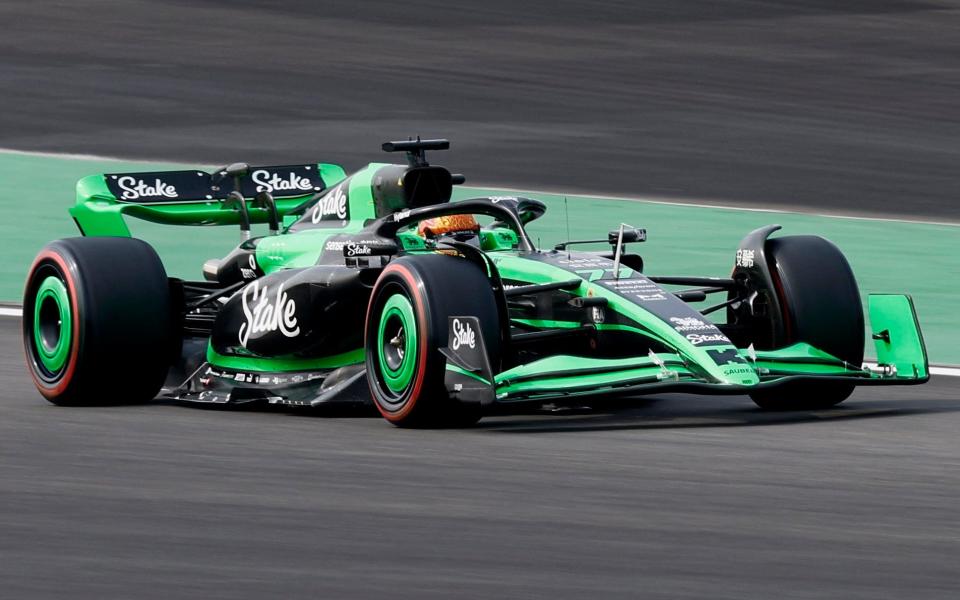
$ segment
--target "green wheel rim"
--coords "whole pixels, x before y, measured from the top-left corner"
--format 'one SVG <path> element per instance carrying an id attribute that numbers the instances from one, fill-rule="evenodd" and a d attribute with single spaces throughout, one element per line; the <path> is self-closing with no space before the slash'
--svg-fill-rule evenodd
<path id="1" fill-rule="evenodd" d="M 416 322 L 412 305 L 403 294 L 397 293 L 388 298 L 381 313 L 378 329 L 378 363 L 385 383 L 391 391 L 399 394 L 405 390 L 413 378 L 416 362 L 417 336 Z"/>
<path id="2" fill-rule="evenodd" d="M 61 279 L 52 275 L 45 278 L 38 288 L 34 303 L 33 326 L 34 345 L 38 358 L 45 368 L 55 373 L 63 368 L 69 355 L 72 338 L 72 317 L 68 290 Z"/>

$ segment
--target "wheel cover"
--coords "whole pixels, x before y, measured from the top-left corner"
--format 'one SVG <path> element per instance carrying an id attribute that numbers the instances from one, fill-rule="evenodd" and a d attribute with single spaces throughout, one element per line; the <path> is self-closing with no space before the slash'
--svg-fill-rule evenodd
<path id="1" fill-rule="evenodd" d="M 393 393 L 400 394 L 409 386 L 415 372 L 417 343 L 417 330 L 413 307 L 407 297 L 400 293 L 395 293 L 387 299 L 381 312 L 377 336 L 378 366 L 387 387 Z"/>
<path id="2" fill-rule="evenodd" d="M 53 373 L 60 371 L 66 363 L 69 356 L 72 339 L 72 318 L 69 294 L 65 284 L 59 277 L 51 275 L 45 278 L 38 287 L 34 303 L 33 326 L 34 349 L 37 358 L 46 369 Z"/>

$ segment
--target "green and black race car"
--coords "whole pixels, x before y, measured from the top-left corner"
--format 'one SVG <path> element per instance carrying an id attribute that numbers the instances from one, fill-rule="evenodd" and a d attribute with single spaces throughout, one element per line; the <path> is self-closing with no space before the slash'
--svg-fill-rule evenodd
<path id="1" fill-rule="evenodd" d="M 464 178 L 427 163 L 424 151 L 446 149 L 448 141 L 418 140 L 386 143 L 383 150 L 406 152 L 408 165 L 373 163 L 350 176 L 332 163 L 259 167 L 235 164 L 215 172 L 185 171 L 92 175 L 77 182 L 78 201 L 70 211 L 83 236 L 51 242 L 35 259 L 25 284 L 23 334 L 29 369 L 41 394 L 61 405 L 145 401 L 160 395 L 194 403 L 315 405 L 335 401 L 372 403 L 388 421 L 398 425 L 462 425 L 507 406 L 577 403 L 596 396 L 679 392 L 750 395 L 763 409 L 805 409 L 836 405 L 858 385 L 918 384 L 929 379 L 927 356 L 911 299 L 903 294 L 870 295 L 868 313 L 878 364 L 864 366 L 865 323 L 858 286 L 845 258 L 833 243 L 816 236 L 771 236 L 779 226 L 761 228 L 743 237 L 729 277 L 648 276 L 634 244 L 645 241 L 646 231 L 621 225 L 598 242 L 609 243 L 610 251 L 571 251 L 572 240 L 548 250 L 535 247 L 524 227 L 545 212 L 544 203 L 521 197 L 486 197 L 450 202 L 452 188 Z M 152 246 L 131 237 L 123 216 L 179 225 L 239 224 L 243 241 L 226 257 L 203 264 L 204 282 L 170 278 Z M 270 235 L 250 238 L 250 223 L 269 223 Z M 719 301 L 702 311 L 690 306 L 716 294 Z"/>

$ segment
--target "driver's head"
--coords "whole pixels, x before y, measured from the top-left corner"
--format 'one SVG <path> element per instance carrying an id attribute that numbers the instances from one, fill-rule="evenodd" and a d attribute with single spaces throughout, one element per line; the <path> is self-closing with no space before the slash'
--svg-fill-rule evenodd
<path id="1" fill-rule="evenodd" d="M 456 238 L 463 237 L 474 237 L 480 232 L 480 226 L 472 214 L 459 214 L 432 218 L 420 222 L 417 230 L 418 234 L 426 238 L 431 239 L 443 236 L 451 236 Z"/>

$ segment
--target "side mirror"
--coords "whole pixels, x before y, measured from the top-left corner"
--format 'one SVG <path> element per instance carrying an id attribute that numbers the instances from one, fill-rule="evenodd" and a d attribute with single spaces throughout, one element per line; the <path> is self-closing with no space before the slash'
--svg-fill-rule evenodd
<path id="1" fill-rule="evenodd" d="M 646 230 L 642 228 L 624 227 L 622 242 L 624 244 L 642 242 L 646 241 Z M 613 246 L 617 245 L 620 234 L 619 228 L 608 232 L 608 243 Z"/>

